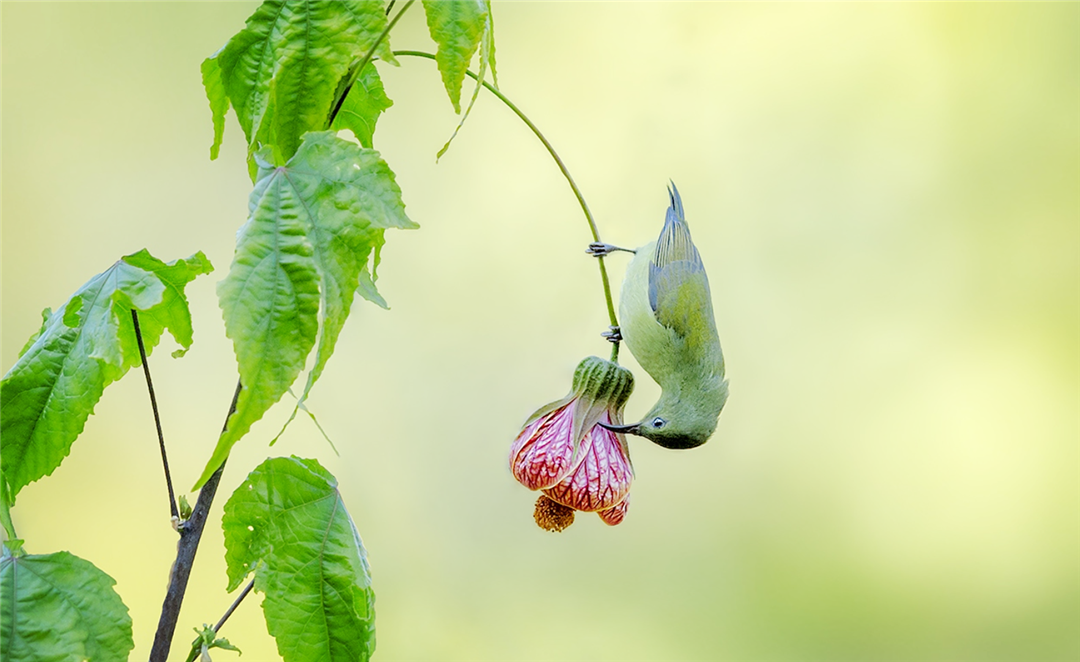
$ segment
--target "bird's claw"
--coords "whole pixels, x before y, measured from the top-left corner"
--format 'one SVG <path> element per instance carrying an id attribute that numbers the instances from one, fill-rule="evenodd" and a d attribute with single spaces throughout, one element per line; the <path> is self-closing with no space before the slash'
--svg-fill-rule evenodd
<path id="1" fill-rule="evenodd" d="M 618 326 L 609 326 L 610 330 L 602 333 L 601 336 L 605 338 L 610 342 L 617 343 L 623 340 L 620 327 Z"/>
<path id="2" fill-rule="evenodd" d="M 632 250 L 600 242 L 594 242 L 589 244 L 586 253 L 591 256 L 598 257 L 603 257 L 617 251 L 636 252 Z"/>

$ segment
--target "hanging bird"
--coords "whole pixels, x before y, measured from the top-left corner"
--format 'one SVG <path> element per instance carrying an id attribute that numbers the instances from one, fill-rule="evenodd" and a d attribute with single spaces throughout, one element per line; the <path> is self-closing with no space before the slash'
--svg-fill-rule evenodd
<path id="1" fill-rule="evenodd" d="M 665 448 L 680 449 L 693 448 L 705 443 L 716 429 L 718 417 L 728 397 L 724 360 L 715 322 L 708 280 L 699 253 L 692 241 L 678 190 L 672 182 L 669 188 L 670 203 L 663 228 L 657 241 L 639 248 L 627 269 L 620 296 L 621 334 L 632 354 L 662 389 L 661 397 L 640 423 L 622 426 L 603 426 L 616 431 L 642 436 Z M 603 255 L 619 249 L 609 245 L 593 244 L 589 254 Z"/>

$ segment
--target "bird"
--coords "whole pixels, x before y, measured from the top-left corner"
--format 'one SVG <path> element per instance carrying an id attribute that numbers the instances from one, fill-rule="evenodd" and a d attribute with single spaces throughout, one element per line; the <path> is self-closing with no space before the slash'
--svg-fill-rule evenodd
<path id="1" fill-rule="evenodd" d="M 622 324 L 615 332 L 613 340 L 622 339 L 640 365 L 662 389 L 661 397 L 640 422 L 628 425 L 601 425 L 613 431 L 638 435 L 668 449 L 690 449 L 704 444 L 713 434 L 728 396 L 724 359 L 715 320 L 709 284 L 701 257 L 692 240 L 678 189 L 672 181 L 668 189 L 670 202 L 663 227 L 657 240 L 635 250 L 622 285 L 619 310 Z M 590 245 L 590 254 L 597 255 L 621 249 L 605 244 Z"/>

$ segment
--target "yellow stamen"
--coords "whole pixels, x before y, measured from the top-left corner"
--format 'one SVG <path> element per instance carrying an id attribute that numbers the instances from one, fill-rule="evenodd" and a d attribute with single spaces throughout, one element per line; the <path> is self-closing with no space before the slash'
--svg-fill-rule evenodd
<path id="1" fill-rule="evenodd" d="M 560 532 L 570 526 L 574 520 L 574 509 L 558 503 L 542 494 L 535 503 L 534 519 L 539 527 L 550 532 Z"/>

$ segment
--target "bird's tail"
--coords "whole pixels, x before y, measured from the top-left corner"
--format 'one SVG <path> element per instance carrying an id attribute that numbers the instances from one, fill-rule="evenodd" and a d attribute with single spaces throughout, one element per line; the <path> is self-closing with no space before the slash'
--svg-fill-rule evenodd
<path id="1" fill-rule="evenodd" d="M 669 185 L 668 190 L 669 194 L 670 204 L 667 214 L 668 220 L 672 220 L 685 222 L 685 218 L 681 198 L 677 188 L 672 180 L 669 180 Z"/>
<path id="2" fill-rule="evenodd" d="M 685 219 L 681 197 L 675 185 L 672 181 L 668 189 L 670 200 L 670 205 L 667 211 L 665 224 L 658 239 L 653 262 L 656 268 L 662 269 L 673 262 L 680 261 L 687 261 L 696 267 L 701 265 L 700 258 L 691 237 L 688 225 Z"/>

